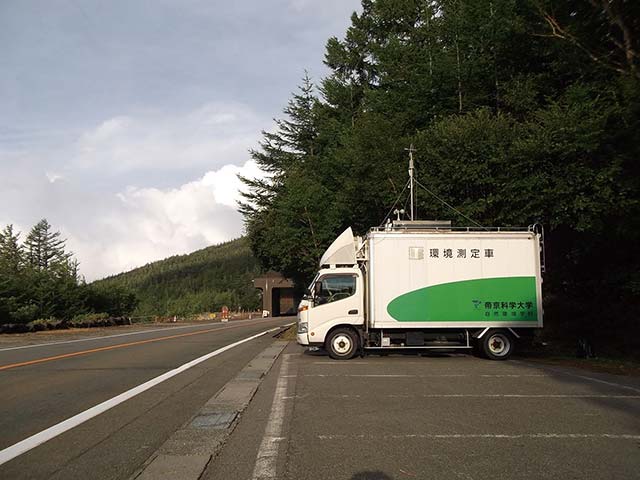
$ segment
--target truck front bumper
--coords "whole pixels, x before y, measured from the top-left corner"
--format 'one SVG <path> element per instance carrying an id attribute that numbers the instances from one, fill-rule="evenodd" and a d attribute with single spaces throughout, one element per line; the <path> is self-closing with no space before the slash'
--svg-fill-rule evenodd
<path id="1" fill-rule="evenodd" d="M 298 345 L 307 346 L 309 345 L 308 334 L 306 333 L 298 333 L 296 337 Z"/>

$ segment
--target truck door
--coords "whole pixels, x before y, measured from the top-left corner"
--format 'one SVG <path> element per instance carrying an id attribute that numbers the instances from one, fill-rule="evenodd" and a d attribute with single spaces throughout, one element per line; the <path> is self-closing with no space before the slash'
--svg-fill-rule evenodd
<path id="1" fill-rule="evenodd" d="M 328 274 L 320 277 L 314 287 L 314 306 L 310 311 L 310 330 L 316 334 L 310 337 L 310 341 L 323 341 L 326 333 L 330 328 L 338 324 L 361 325 L 364 318 L 362 293 L 363 289 L 361 276 L 351 273 L 349 274 Z"/>

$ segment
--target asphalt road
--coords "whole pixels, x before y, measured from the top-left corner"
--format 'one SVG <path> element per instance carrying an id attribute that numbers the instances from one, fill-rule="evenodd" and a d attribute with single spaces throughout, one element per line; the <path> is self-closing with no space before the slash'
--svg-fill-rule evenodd
<path id="1" fill-rule="evenodd" d="M 292 343 L 272 368 L 223 450 L 202 477 L 208 480 L 247 479 L 330 479 L 363 480 L 436 479 L 640 479 L 640 379 L 591 373 L 576 369 L 549 367 L 517 361 L 493 362 L 465 355 L 364 357 L 344 362 L 334 361 L 320 354 L 308 354 Z"/>
<path id="2" fill-rule="evenodd" d="M 291 321 L 280 319 L 259 319 L 147 331 L 111 337 L 105 336 L 94 339 L 36 346 L 2 343 L 0 353 L 0 451 L 162 374 L 224 346 Z M 62 479 L 83 478 L 129 478 L 161 444 L 258 353 L 273 341 L 272 335 L 266 335 L 245 343 L 199 364 L 1 465 L 0 478 L 57 478 Z"/>

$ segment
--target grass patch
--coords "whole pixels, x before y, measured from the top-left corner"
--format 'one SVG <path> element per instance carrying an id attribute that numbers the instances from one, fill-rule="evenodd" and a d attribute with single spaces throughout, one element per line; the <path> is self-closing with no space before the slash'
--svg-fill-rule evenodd
<path id="1" fill-rule="evenodd" d="M 119 325 L 132 325 L 130 317 L 111 317 L 105 313 L 91 313 L 77 316 L 70 320 L 60 320 L 55 318 L 41 319 L 36 320 L 23 324 L 0 324 L 0 334 L 30 333 L 44 331 L 62 330 L 82 328 L 103 327 L 107 327 Z"/>
<path id="2" fill-rule="evenodd" d="M 294 341 L 296 340 L 297 330 L 297 325 L 293 325 L 278 333 L 277 337 L 282 340 L 290 341 Z"/>

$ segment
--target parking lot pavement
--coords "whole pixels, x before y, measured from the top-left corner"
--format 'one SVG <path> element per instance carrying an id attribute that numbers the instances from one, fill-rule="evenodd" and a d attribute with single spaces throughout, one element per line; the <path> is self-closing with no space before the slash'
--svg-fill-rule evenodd
<path id="1" fill-rule="evenodd" d="M 518 361 L 494 362 L 465 355 L 364 357 L 346 361 L 335 361 L 321 354 L 310 354 L 292 343 L 270 372 L 220 456 L 209 467 L 204 479 L 255 478 L 379 480 L 421 478 L 588 479 L 613 479 L 640 478 L 640 383 L 638 379 L 591 373 Z"/>

